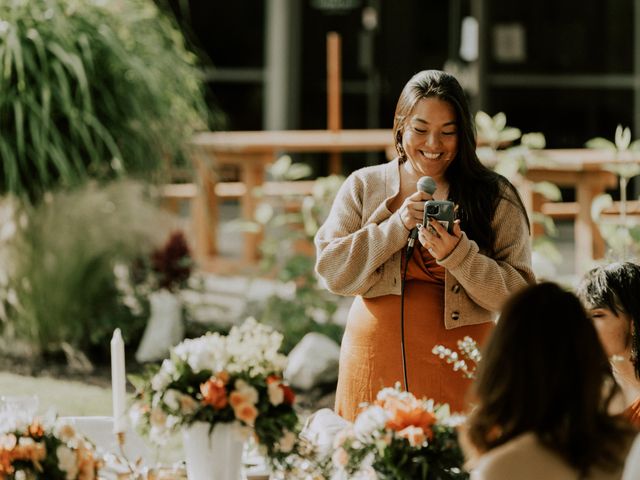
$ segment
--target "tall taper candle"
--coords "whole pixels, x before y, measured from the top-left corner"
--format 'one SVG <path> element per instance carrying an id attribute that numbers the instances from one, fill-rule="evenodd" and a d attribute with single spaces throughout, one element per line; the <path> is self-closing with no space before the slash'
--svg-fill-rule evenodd
<path id="1" fill-rule="evenodd" d="M 125 412 L 125 367 L 124 344 L 120 328 L 114 330 L 110 345 L 111 349 L 111 364 L 112 386 L 113 415 L 114 425 L 114 433 L 121 433 L 126 430 L 127 422 Z"/>

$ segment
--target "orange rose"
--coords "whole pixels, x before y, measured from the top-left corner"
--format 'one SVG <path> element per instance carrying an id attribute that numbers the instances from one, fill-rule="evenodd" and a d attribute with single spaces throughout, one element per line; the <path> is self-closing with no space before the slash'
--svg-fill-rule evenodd
<path id="1" fill-rule="evenodd" d="M 268 385 L 275 382 L 281 382 L 281 378 L 279 376 L 275 375 L 269 375 L 266 380 L 267 385 Z"/>
<path id="2" fill-rule="evenodd" d="M 234 409 L 238 407 L 240 405 L 244 403 L 247 403 L 246 399 L 242 392 L 235 390 L 230 394 L 229 398 L 229 402 Z"/>
<path id="3" fill-rule="evenodd" d="M 248 425 L 253 427 L 256 418 L 258 414 L 256 407 L 249 403 L 242 403 L 234 407 L 234 411 L 236 418 L 244 422 Z"/>
<path id="4" fill-rule="evenodd" d="M 37 419 L 35 420 L 29 425 L 28 430 L 28 434 L 33 437 L 38 438 L 42 437 L 44 434 L 44 429 Z"/>
<path id="5" fill-rule="evenodd" d="M 407 439 L 412 447 L 418 447 L 422 445 L 425 441 L 426 437 L 425 433 L 422 428 L 411 426 L 409 426 L 398 432 L 398 436 L 402 437 Z"/>
<path id="6" fill-rule="evenodd" d="M 0 448 L 0 479 L 3 480 L 9 475 L 13 473 L 14 471 L 12 464 L 12 460 L 11 455 L 9 450 L 4 449 Z"/>
<path id="7" fill-rule="evenodd" d="M 228 401 L 227 394 L 224 382 L 220 378 L 212 377 L 200 386 L 200 390 L 203 397 L 202 403 L 212 406 L 214 409 L 219 410 L 227 406 Z"/>
<path id="8" fill-rule="evenodd" d="M 225 371 L 221 371 L 216 373 L 216 377 L 222 381 L 225 385 L 228 383 L 230 377 L 228 373 Z"/>
<path id="9" fill-rule="evenodd" d="M 425 432 L 427 438 L 431 439 L 432 435 L 431 427 L 436 421 L 435 416 L 430 412 L 424 409 L 420 402 L 416 401 L 410 401 L 393 398 L 386 399 L 384 408 L 391 414 L 391 418 L 387 422 L 386 427 L 399 432 L 407 427 L 412 426 L 420 428 Z"/>

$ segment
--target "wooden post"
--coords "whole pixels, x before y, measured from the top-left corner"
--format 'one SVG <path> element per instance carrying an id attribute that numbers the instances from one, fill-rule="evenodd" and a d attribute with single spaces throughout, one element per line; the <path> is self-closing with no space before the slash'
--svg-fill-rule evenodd
<path id="1" fill-rule="evenodd" d="M 328 124 L 327 128 L 332 131 L 339 131 L 342 127 L 341 114 L 341 36 L 336 32 L 329 32 L 327 35 L 327 103 L 328 107 L 327 116 Z M 330 153 L 329 166 L 329 174 L 341 174 L 342 170 L 340 153 Z"/>

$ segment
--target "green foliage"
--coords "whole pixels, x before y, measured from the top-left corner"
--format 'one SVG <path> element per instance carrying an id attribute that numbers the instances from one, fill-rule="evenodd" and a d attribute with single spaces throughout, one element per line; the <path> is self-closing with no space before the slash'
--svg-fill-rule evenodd
<path id="1" fill-rule="evenodd" d="M 594 200 L 591 206 L 591 216 L 610 249 L 607 255 L 609 260 L 627 261 L 640 258 L 640 225 L 627 216 L 627 188 L 629 180 L 640 174 L 640 165 L 632 161 L 626 161 L 625 157 L 629 151 L 640 151 L 640 139 L 632 142 L 630 128 L 617 125 L 613 142 L 601 137 L 597 137 L 586 142 L 586 147 L 611 151 L 613 155 L 613 160 L 605 165 L 604 169 L 614 173 L 619 177 L 620 199 L 620 211 L 617 217 L 603 215 L 604 211 L 614 205 L 613 198 L 608 194 L 601 195 Z"/>
<path id="2" fill-rule="evenodd" d="M 517 186 L 527 184 L 533 193 L 537 193 L 551 201 L 561 201 L 561 192 L 557 185 L 550 182 L 530 182 L 524 178 L 530 165 L 545 161 L 535 155 L 536 150 L 545 149 L 546 143 L 544 134 L 537 132 L 523 134 L 519 129 L 507 126 L 506 116 L 502 111 L 492 117 L 482 111 L 478 111 L 475 118 L 478 134 L 488 144 L 477 149 L 479 158 L 486 164 L 491 166 L 495 171 L 508 179 Z M 553 219 L 549 216 L 537 212 L 530 215 L 532 223 L 543 225 L 545 234 L 535 239 L 533 245 L 533 251 L 554 263 L 560 263 L 562 258 L 551 238 L 557 236 L 557 230 Z"/>
<path id="3" fill-rule="evenodd" d="M 77 185 L 87 177 L 102 179 L 118 177 L 124 174 L 146 174 L 157 170 L 164 158 L 179 155 L 193 128 L 203 128 L 206 109 L 195 56 L 186 50 L 182 36 L 169 18 L 161 13 L 151 0 L 12 0 L 0 2 L 0 175 L 0 192 L 38 199 L 52 187 Z"/>
<path id="4" fill-rule="evenodd" d="M 390 446 L 384 449 L 382 455 L 378 454 L 372 468 L 377 472 L 379 478 L 391 480 L 411 480 L 415 479 L 430 480 L 465 480 L 469 478 L 469 474 L 460 468 L 464 462 L 464 456 L 458 443 L 456 430 L 450 427 L 441 425 L 434 425 L 433 432 L 438 441 L 432 444 L 430 448 L 417 450 L 409 448 L 407 439 L 401 438 L 393 438 Z"/>
<path id="5" fill-rule="evenodd" d="M 4 300 L 3 332 L 5 339 L 15 336 L 30 341 L 38 352 L 60 352 L 64 342 L 87 353 L 97 360 L 107 359 L 109 340 L 115 327 L 120 327 L 126 342 L 135 346 L 146 323 L 146 311 L 135 314 L 120 301 L 120 293 L 115 284 L 114 267 L 116 262 L 126 263 L 148 252 L 163 239 L 170 226 L 168 217 L 149 202 L 141 185 L 129 181 L 112 183 L 102 189 L 91 183 L 81 189 L 47 196 L 43 202 L 34 207 L 23 204 L 15 213 L 12 221 L 14 233 L 1 244 L 3 289 L 0 299 Z"/>
<path id="6" fill-rule="evenodd" d="M 336 175 L 315 180 L 312 195 L 303 197 L 293 195 L 263 200 L 257 209 L 253 226 L 245 224 L 244 229 L 260 229 L 266 233 L 261 246 L 262 259 L 261 272 L 275 275 L 278 281 L 291 285 L 294 290 L 290 296 L 277 293 L 260 302 L 256 301 L 248 303 L 246 315 L 255 317 L 284 334 L 283 351 L 287 354 L 306 333 L 313 331 L 325 334 L 339 343 L 343 332 L 342 326 L 332 322 L 332 317 L 337 309 L 336 297 L 319 286 L 314 271 L 315 256 L 312 243 L 317 230 L 328 214 L 332 202 L 344 178 Z M 269 174 L 275 180 L 296 180 L 309 175 L 310 171 L 306 165 L 291 162 L 290 157 L 284 156 L 269 168 Z M 299 209 L 290 210 L 290 204 L 298 205 Z"/>

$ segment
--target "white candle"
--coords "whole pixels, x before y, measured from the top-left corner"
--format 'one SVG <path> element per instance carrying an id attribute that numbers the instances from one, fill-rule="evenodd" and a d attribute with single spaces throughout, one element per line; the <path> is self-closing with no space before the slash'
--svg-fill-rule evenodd
<path id="1" fill-rule="evenodd" d="M 111 364 L 112 386 L 113 415 L 114 427 L 114 433 L 121 433 L 125 431 L 127 424 L 125 412 L 126 401 L 125 398 L 125 368 L 124 345 L 120 329 L 118 327 L 114 332 L 111 341 Z"/>

